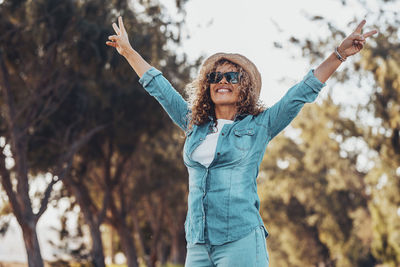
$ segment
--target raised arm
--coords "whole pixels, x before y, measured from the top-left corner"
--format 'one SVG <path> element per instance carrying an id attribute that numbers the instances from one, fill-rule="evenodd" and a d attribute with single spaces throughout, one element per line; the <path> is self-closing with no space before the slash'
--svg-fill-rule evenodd
<path id="1" fill-rule="evenodd" d="M 267 140 L 271 140 L 289 124 L 297 115 L 305 104 L 313 102 L 317 97 L 320 91 L 326 84 L 321 82 L 315 77 L 313 68 L 304 76 L 303 80 L 291 87 L 281 99 L 271 107 L 264 111 L 256 117 L 257 123 L 262 126 L 265 131 Z"/>
<path id="2" fill-rule="evenodd" d="M 373 30 L 366 33 L 362 34 L 362 29 L 366 22 L 364 19 L 357 27 L 354 32 L 349 35 L 340 45 L 337 49 L 339 56 L 337 56 L 334 52 L 324 61 L 317 67 L 314 73 L 317 78 L 322 82 L 326 82 L 329 77 L 334 73 L 341 63 L 345 61 L 347 57 L 351 56 L 361 51 L 366 41 L 366 39 L 376 33 L 377 33 L 377 30 Z"/>
<path id="3" fill-rule="evenodd" d="M 115 47 L 119 54 L 125 57 L 131 66 L 140 78 L 139 81 L 147 92 L 154 97 L 162 106 L 171 118 L 182 130 L 186 131 L 188 124 L 188 106 L 186 102 L 182 97 L 172 86 L 167 79 L 163 76 L 161 72 L 153 67 L 142 58 L 140 54 L 135 51 L 130 44 L 127 32 L 126 31 L 121 17 L 118 18 L 119 28 L 114 22 L 112 25 L 116 33 L 116 35 L 109 36 L 109 41 L 105 43 L 110 46 Z"/>
<path id="4" fill-rule="evenodd" d="M 376 33 L 378 32 L 375 30 L 362 34 L 362 28 L 366 22 L 364 19 L 357 27 L 355 31 L 351 34 L 341 43 L 336 52 L 334 52 L 314 70 L 310 70 L 303 80 L 289 89 L 287 93 L 275 104 L 270 108 L 261 113 L 257 118 L 259 124 L 264 126 L 264 128 L 267 132 L 267 138 L 271 139 L 274 137 L 288 125 L 296 116 L 304 105 L 306 103 L 310 103 L 314 101 L 327 80 L 347 57 L 351 56 L 357 53 L 362 49 L 366 39 Z"/>
<path id="5" fill-rule="evenodd" d="M 130 44 L 127 32 L 126 32 L 121 15 L 118 18 L 119 28 L 114 22 L 112 25 L 116 34 L 117 35 L 112 35 L 107 38 L 112 41 L 107 41 L 106 44 L 110 46 L 115 47 L 119 54 L 125 57 L 131 66 L 138 75 L 141 78 L 145 72 L 151 68 L 151 65 L 144 60 L 139 53 L 134 50 Z"/>

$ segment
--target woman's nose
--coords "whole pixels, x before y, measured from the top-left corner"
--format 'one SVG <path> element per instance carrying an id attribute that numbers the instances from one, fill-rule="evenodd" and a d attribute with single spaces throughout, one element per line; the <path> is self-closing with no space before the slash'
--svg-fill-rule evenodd
<path id="1" fill-rule="evenodd" d="M 220 82 L 218 83 L 228 83 L 225 76 L 224 74 Z"/>

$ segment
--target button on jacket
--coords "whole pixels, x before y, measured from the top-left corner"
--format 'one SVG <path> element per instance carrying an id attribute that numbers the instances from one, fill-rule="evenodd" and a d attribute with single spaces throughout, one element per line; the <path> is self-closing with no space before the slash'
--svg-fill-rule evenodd
<path id="1" fill-rule="evenodd" d="M 257 185 L 256 180 L 261 162 L 266 148 L 270 140 L 286 127 L 295 117 L 306 103 L 313 102 L 320 91 L 326 84 L 319 81 L 311 70 L 306 74 L 302 81 L 291 87 L 283 97 L 275 104 L 258 115 L 243 114 L 235 116 L 233 123 L 224 125 L 219 136 L 214 158 L 208 168 L 193 160 L 191 156 L 196 147 L 206 138 L 214 122 L 211 116 L 210 121 L 199 126 L 195 125 L 189 130 L 188 126 L 191 113 L 186 102 L 164 77 L 160 71 L 152 67 L 141 77 L 139 81 L 148 93 L 156 98 L 171 118 L 186 134 L 186 138 L 183 151 L 183 160 L 188 170 L 189 180 L 188 210 L 184 225 L 187 244 L 206 243 L 213 245 L 219 245 L 240 239 L 257 227 L 262 226 L 267 238 L 268 234 L 259 212 L 260 202 L 257 192 Z"/>

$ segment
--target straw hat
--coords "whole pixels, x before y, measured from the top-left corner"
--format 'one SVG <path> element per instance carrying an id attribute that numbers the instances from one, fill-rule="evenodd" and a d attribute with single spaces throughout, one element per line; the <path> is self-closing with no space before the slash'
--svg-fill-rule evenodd
<path id="1" fill-rule="evenodd" d="M 241 66 L 249 75 L 252 83 L 255 87 L 257 100 L 259 97 L 262 83 L 261 82 L 261 76 L 256 66 L 249 59 L 242 55 L 235 53 L 217 53 L 212 55 L 205 60 L 200 68 L 200 73 L 201 77 L 205 77 L 212 69 L 217 61 L 221 59 L 226 59 Z"/>

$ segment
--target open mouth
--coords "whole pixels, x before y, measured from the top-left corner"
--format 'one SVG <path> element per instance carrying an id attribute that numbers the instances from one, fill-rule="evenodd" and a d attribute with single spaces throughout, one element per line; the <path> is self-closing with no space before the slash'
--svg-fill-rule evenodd
<path id="1" fill-rule="evenodd" d="M 215 91 L 218 93 L 223 93 L 232 92 L 232 90 L 227 88 L 220 88 Z"/>

